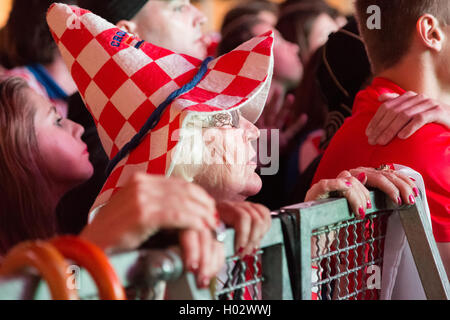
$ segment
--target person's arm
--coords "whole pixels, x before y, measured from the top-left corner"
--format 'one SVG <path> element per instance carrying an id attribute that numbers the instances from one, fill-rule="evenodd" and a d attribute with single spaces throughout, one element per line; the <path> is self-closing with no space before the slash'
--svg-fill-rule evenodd
<path id="1" fill-rule="evenodd" d="M 301 114 L 297 119 L 293 119 L 292 123 L 289 122 L 289 118 L 294 112 L 295 105 L 294 104 L 295 96 L 291 94 L 286 95 L 277 86 L 275 89 L 271 90 L 271 96 L 270 96 L 262 114 L 255 124 L 260 130 L 268 130 L 269 135 L 268 138 L 271 138 L 270 130 L 279 130 L 279 146 L 280 152 L 284 151 L 291 141 L 302 129 L 306 125 L 308 118 L 306 114 Z"/>
<path id="2" fill-rule="evenodd" d="M 434 123 L 443 125 L 450 130 L 450 106 L 436 100 L 428 98 L 426 96 L 412 92 L 407 92 L 403 95 L 393 94 L 384 94 L 379 97 L 379 101 L 384 103 L 378 109 L 375 115 L 370 122 L 366 130 L 370 145 L 386 145 L 396 137 L 403 139 L 407 139 L 426 124 Z"/>
<path id="3" fill-rule="evenodd" d="M 188 231 L 202 236 L 190 237 L 191 241 L 188 247 L 182 244 L 184 262 L 186 270 L 195 270 L 200 284 L 206 282 L 219 271 L 224 261 L 223 246 L 215 241 L 212 231 L 218 226 L 219 222 L 216 216 L 216 203 L 203 189 L 196 185 L 179 179 L 138 173 L 132 176 L 126 185 L 112 197 L 110 201 L 100 209 L 91 223 L 84 228 L 80 236 L 92 242 L 108 253 L 136 249 L 153 234 L 160 229 L 180 229 L 182 233 Z M 211 259 L 209 264 L 204 263 L 205 257 Z"/>

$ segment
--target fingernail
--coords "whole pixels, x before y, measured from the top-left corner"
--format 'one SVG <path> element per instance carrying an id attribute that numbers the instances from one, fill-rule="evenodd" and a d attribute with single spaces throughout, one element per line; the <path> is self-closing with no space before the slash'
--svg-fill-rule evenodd
<path id="1" fill-rule="evenodd" d="M 410 195 L 409 198 L 409 200 L 411 204 L 415 204 L 415 197 L 412 195 Z"/>
<path id="2" fill-rule="evenodd" d="M 370 200 L 368 200 L 367 203 L 367 209 L 371 209 L 372 208 L 372 204 Z"/>
<path id="3" fill-rule="evenodd" d="M 204 288 L 208 287 L 209 283 L 210 282 L 208 278 L 204 277 L 203 277 L 201 281 L 201 284 L 203 288 Z"/>
<path id="4" fill-rule="evenodd" d="M 363 172 L 361 173 L 357 176 L 357 179 L 362 183 L 364 183 L 366 178 L 366 174 Z"/>
<path id="5" fill-rule="evenodd" d="M 197 282 L 198 289 L 199 288 L 205 288 L 205 278 L 203 276 L 199 276 Z"/>
<path id="6" fill-rule="evenodd" d="M 244 249 L 242 248 L 244 247 L 241 247 L 239 248 L 237 254 L 238 252 L 238 255 L 242 253 Z"/>
<path id="7" fill-rule="evenodd" d="M 415 197 L 418 197 L 419 196 L 419 192 L 418 188 L 414 187 L 413 190 Z"/>
<path id="8" fill-rule="evenodd" d="M 409 178 L 414 182 L 416 182 L 416 180 L 414 178 L 410 177 Z"/>
<path id="9" fill-rule="evenodd" d="M 188 269 L 190 272 L 195 273 L 196 273 L 196 272 L 198 269 L 198 264 L 194 263 L 190 265 Z"/>
<path id="10" fill-rule="evenodd" d="M 359 214 L 362 220 L 363 219 L 365 218 L 365 211 L 363 207 L 360 207 L 359 210 Z"/>
<path id="11" fill-rule="evenodd" d="M 401 198 L 399 197 L 397 197 L 397 202 L 400 207 L 403 203 Z"/>
<path id="12" fill-rule="evenodd" d="M 346 182 L 346 184 L 348 187 L 352 187 L 353 186 L 350 182 Z"/>

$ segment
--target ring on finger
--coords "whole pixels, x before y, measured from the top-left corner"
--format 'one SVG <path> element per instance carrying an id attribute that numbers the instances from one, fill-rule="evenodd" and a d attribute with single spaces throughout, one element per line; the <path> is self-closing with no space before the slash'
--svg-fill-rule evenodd
<path id="1" fill-rule="evenodd" d="M 375 169 L 378 171 L 389 171 L 394 170 L 393 167 L 393 165 L 386 164 L 382 164 L 382 165 Z"/>
<path id="2" fill-rule="evenodd" d="M 213 238 L 217 241 L 223 243 L 225 241 L 226 237 L 226 230 L 222 230 L 219 228 L 212 230 Z"/>

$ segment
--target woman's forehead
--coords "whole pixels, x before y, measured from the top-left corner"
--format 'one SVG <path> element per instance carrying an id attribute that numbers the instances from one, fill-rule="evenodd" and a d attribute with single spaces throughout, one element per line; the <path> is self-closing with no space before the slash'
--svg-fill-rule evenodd
<path id="1" fill-rule="evenodd" d="M 175 5 L 182 4 L 190 4 L 190 0 L 149 0 L 152 1 L 158 1 L 163 2 L 167 4 L 177 4 Z"/>
<path id="2" fill-rule="evenodd" d="M 52 103 L 46 98 L 36 92 L 32 89 L 26 89 L 27 100 L 28 100 L 36 111 L 38 113 L 45 115 L 51 112 L 53 107 L 54 107 Z"/>

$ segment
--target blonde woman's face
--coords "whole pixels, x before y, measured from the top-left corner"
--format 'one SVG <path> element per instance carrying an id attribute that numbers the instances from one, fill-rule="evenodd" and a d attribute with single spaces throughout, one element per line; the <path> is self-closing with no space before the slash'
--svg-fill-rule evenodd
<path id="1" fill-rule="evenodd" d="M 62 118 L 49 100 L 39 95 L 32 90 L 28 89 L 28 97 L 30 102 L 36 110 L 34 122 L 37 141 L 41 157 L 45 164 L 50 177 L 55 183 L 69 187 L 72 187 L 89 179 L 93 173 L 93 167 L 89 160 L 89 155 L 86 144 L 80 139 L 84 131 L 83 127 L 67 119 Z"/>

